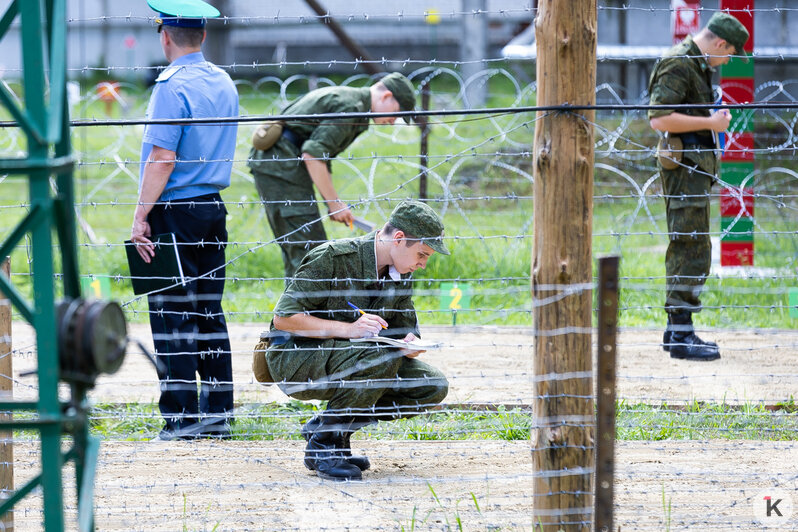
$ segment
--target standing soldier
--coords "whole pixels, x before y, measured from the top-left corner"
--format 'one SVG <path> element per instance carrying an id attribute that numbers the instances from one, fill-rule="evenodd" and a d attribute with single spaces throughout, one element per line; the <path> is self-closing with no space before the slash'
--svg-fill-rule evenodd
<path id="1" fill-rule="evenodd" d="M 331 161 L 369 127 L 368 118 L 346 118 L 342 117 L 288 121 L 283 125 L 281 134 L 273 145 L 261 144 L 256 131 L 248 164 L 255 179 L 256 187 L 263 202 L 270 226 L 281 248 L 287 285 L 307 251 L 326 241 L 327 237 L 315 199 L 314 184 L 324 200 L 332 220 L 348 225 L 352 225 L 353 217 L 347 205 L 340 200 L 331 179 Z M 415 102 L 414 88 L 410 81 L 400 73 L 391 73 L 368 88 L 338 87 L 327 87 L 311 91 L 288 106 L 283 113 L 287 115 L 312 115 L 316 114 L 413 111 Z M 375 124 L 394 124 L 396 117 L 387 116 L 374 118 Z"/>
<path id="2" fill-rule="evenodd" d="M 225 282 L 226 210 L 219 191 L 229 186 L 236 141 L 237 124 L 168 124 L 158 123 L 145 126 L 142 145 L 142 164 L 138 204 L 135 210 L 131 237 L 144 261 L 149 262 L 156 252 L 150 237 L 164 233 L 175 233 L 182 267 L 188 283 L 149 296 L 150 321 L 155 349 L 164 369 L 159 372 L 161 391 L 159 407 L 166 424 L 158 439 L 187 439 L 200 436 L 223 437 L 228 436 L 233 406 L 233 393 L 230 343 L 221 301 Z M 230 117 L 238 117 L 238 93 L 228 74 L 205 60 L 200 47 L 205 38 L 205 19 L 219 16 L 219 10 L 200 0 L 149 0 L 148 5 L 160 14 L 156 18 L 161 45 L 170 65 L 158 76 L 147 111 L 147 120 Z M 197 372 L 201 378 L 199 396 L 196 383 Z"/>
<path id="3" fill-rule="evenodd" d="M 701 310 L 700 294 L 710 270 L 711 254 L 709 211 L 709 192 L 717 173 L 716 136 L 728 128 L 731 116 L 728 110 L 688 109 L 677 111 L 666 109 L 650 109 L 649 114 L 651 128 L 665 134 L 660 142 L 659 162 L 663 185 L 670 241 L 666 254 L 666 294 L 665 309 L 668 315 L 668 325 L 664 334 L 663 346 L 673 359 L 712 360 L 721 358 L 717 344 L 704 341 L 696 336 L 691 314 Z M 717 12 L 710 19 L 707 25 L 694 37 L 689 36 L 668 51 L 654 68 L 649 83 L 650 105 L 688 104 L 710 104 L 714 102 L 711 80 L 715 68 L 728 62 L 731 55 L 736 55 L 747 61 L 743 48 L 749 36 L 744 26 L 729 13 Z"/>

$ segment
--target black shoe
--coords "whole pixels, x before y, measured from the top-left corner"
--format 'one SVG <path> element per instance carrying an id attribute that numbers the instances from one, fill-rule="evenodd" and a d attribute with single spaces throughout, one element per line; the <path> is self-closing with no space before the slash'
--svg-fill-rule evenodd
<path id="1" fill-rule="evenodd" d="M 215 440 L 228 440 L 232 438 L 232 435 L 229 429 L 225 428 L 216 429 L 204 430 L 196 435 L 196 438 L 203 438 Z"/>
<path id="2" fill-rule="evenodd" d="M 714 342 L 708 342 L 695 335 L 695 330 L 693 327 L 693 317 L 690 312 L 682 311 L 676 319 L 677 322 L 685 322 L 681 324 L 673 323 L 672 315 L 668 313 L 668 325 L 662 335 L 662 350 L 667 352 L 671 350 L 671 345 L 678 342 L 673 342 L 673 336 L 674 330 L 681 331 L 693 335 L 692 343 L 706 345 L 717 349 L 719 345 Z M 682 357 L 673 357 L 676 358 L 684 358 Z"/>
<path id="3" fill-rule="evenodd" d="M 720 354 L 717 344 L 710 342 L 705 342 L 696 335 L 694 330 L 691 313 L 687 311 L 669 314 L 669 323 L 663 338 L 663 349 L 670 352 L 671 358 L 692 360 L 709 361 L 720 359 Z"/>
<path id="4" fill-rule="evenodd" d="M 356 466 L 362 471 L 368 470 L 370 467 L 370 462 L 367 456 L 363 455 L 353 455 L 351 451 L 351 438 L 352 432 L 345 432 L 343 440 L 343 453 L 347 461 L 351 464 Z"/>
<path id="5" fill-rule="evenodd" d="M 662 346 L 664 351 L 669 352 L 671 348 L 671 344 L 673 343 L 672 339 L 672 335 L 673 331 L 669 330 L 671 329 L 667 327 L 663 335 L 663 342 Z M 717 348 L 718 344 L 714 342 L 708 341 L 704 341 L 698 338 L 698 340 L 706 345 L 711 346 Z"/>
<path id="6" fill-rule="evenodd" d="M 159 433 L 159 435 L 151 441 L 178 441 L 176 440 L 190 441 L 197 438 L 197 434 L 190 430 L 178 427 L 164 427 Z"/>
<path id="7" fill-rule="evenodd" d="M 363 456 L 353 455 L 351 451 L 351 434 L 355 431 L 344 431 L 341 446 L 342 456 L 351 464 L 356 466 L 360 471 L 364 471 L 370 469 L 370 462 L 367 456 Z M 301 430 L 301 434 L 305 440 L 309 442 L 312 435 L 317 429 L 320 423 L 320 416 L 315 416 L 304 424 Z M 308 469 L 313 470 L 313 461 L 308 459 L 307 455 L 304 461 L 305 465 Z M 369 423 L 373 422 L 369 419 Z"/>
<path id="8" fill-rule="evenodd" d="M 318 423 L 315 429 L 310 435 L 305 452 L 304 463 L 307 468 L 316 472 L 319 477 L 337 481 L 345 481 L 362 480 L 361 470 L 357 466 L 350 463 L 343 454 L 343 433 L 348 430 L 351 420 L 327 415 L 319 416 Z"/>
<path id="9" fill-rule="evenodd" d="M 702 341 L 699 337 L 694 334 L 681 338 L 677 338 L 677 334 L 673 334 L 670 346 L 670 357 L 677 359 L 697 360 L 704 361 L 711 361 L 719 359 L 720 355 L 718 347 L 710 345 Z"/>

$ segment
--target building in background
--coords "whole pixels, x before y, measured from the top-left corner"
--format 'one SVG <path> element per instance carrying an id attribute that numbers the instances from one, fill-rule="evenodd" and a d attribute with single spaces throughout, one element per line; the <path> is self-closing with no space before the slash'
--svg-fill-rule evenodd
<path id="1" fill-rule="evenodd" d="M 644 94 L 652 68 L 657 59 L 672 46 L 673 25 L 670 0 L 599 0 L 597 59 L 597 85 L 608 84 L 624 90 L 619 94 L 625 101 L 638 101 Z M 788 0 L 756 0 L 754 56 L 757 64 L 755 87 L 771 80 L 795 79 L 798 62 L 798 10 L 792 9 L 793 3 Z M 535 59 L 536 51 L 533 25 L 512 39 L 502 50 L 502 56 L 518 63 Z M 703 26 L 719 6 L 719 0 L 703 0 L 699 28 Z"/>
<path id="2" fill-rule="evenodd" d="M 493 60 L 508 59 L 508 63 L 492 61 L 485 66 L 509 66 L 521 81 L 531 81 L 535 76 L 534 0 L 405 0 L 401 3 L 364 0 L 317 0 L 355 41 L 375 59 L 385 58 L 385 70 L 412 71 L 431 59 L 445 63 L 463 60 L 467 54 Z M 204 53 L 218 65 L 227 65 L 233 77 L 260 77 L 272 75 L 284 78 L 294 72 L 354 74 L 365 72 L 353 64 L 353 57 L 305 1 L 273 2 L 238 0 L 210 0 L 228 18 L 208 23 L 208 31 L 214 34 Z M 68 0 L 69 64 L 73 78 L 96 73 L 101 77 L 144 80 L 155 76 L 150 66 L 163 63 L 158 41 L 150 38 L 155 29 L 152 13 L 143 0 L 131 2 L 111 0 Z M 610 83 L 626 101 L 638 101 L 644 92 L 652 64 L 671 43 L 671 0 L 598 0 L 598 84 Z M 769 80 L 793 79 L 798 53 L 798 9 L 782 9 L 793 5 L 790 0 L 757 0 L 755 26 L 756 87 Z M 4 79 L 19 78 L 20 52 L 14 39 L 7 39 L 0 57 L 0 76 Z M 718 6 L 718 0 L 703 0 L 702 24 Z M 469 14 L 484 9 L 488 12 L 486 24 L 468 24 L 481 14 Z M 484 43 L 482 53 L 474 49 L 474 39 Z M 473 31 L 486 31 L 485 39 L 476 39 Z M 0 0 L 0 7 L 5 8 L 11 0 Z"/>

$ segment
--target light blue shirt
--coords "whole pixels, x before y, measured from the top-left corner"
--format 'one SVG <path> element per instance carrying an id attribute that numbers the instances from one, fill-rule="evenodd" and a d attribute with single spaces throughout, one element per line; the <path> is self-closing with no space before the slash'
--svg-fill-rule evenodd
<path id="1" fill-rule="evenodd" d="M 236 142 L 237 123 L 216 123 L 170 125 L 162 124 L 149 124 L 145 126 L 142 142 L 140 178 L 140 187 L 143 177 L 144 165 L 155 145 L 176 152 L 176 163 L 159 201 L 189 198 L 217 192 L 229 186 Z M 147 119 L 170 119 L 231 117 L 238 117 L 238 94 L 235 86 L 228 74 L 205 59 L 200 51 L 180 57 L 173 62 L 158 76 L 146 113 Z"/>

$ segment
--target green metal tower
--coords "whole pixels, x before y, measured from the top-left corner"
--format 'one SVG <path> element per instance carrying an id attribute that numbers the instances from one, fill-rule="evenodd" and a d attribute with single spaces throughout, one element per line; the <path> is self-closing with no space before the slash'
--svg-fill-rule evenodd
<path id="1" fill-rule="evenodd" d="M 126 343 L 126 323 L 120 307 L 114 303 L 82 300 L 78 273 L 71 147 L 66 89 L 67 58 L 66 47 L 66 0 L 13 0 L 0 20 L 0 42 L 5 37 L 12 23 L 19 17 L 23 68 L 24 106 L 18 104 L 5 86 L 0 83 L 0 103 L 8 109 L 17 127 L 24 131 L 27 141 L 27 158 L 0 158 L 0 174 L 13 174 L 28 178 L 30 209 L 0 247 L 0 258 L 7 256 L 26 235 L 30 235 L 33 266 L 32 299 L 28 299 L 7 279 L 0 275 L 0 286 L 19 315 L 36 328 L 39 396 L 36 402 L 0 401 L 0 411 L 37 411 L 33 419 L 2 422 L 0 428 L 37 430 L 41 440 L 41 472 L 0 505 L 1 516 L 39 485 L 43 489 L 44 526 L 47 531 L 64 530 L 63 465 L 74 460 L 77 480 L 79 530 L 93 530 L 93 484 L 99 440 L 89 435 L 86 394 L 100 372 L 114 372 L 122 364 Z M 54 264 L 54 230 L 59 245 L 62 270 L 60 291 Z M 70 384 L 70 399 L 60 402 L 58 395 L 59 380 Z M 62 439 L 69 443 L 69 451 L 62 453 Z M 63 292 L 63 300 L 55 301 L 59 292 Z"/>

